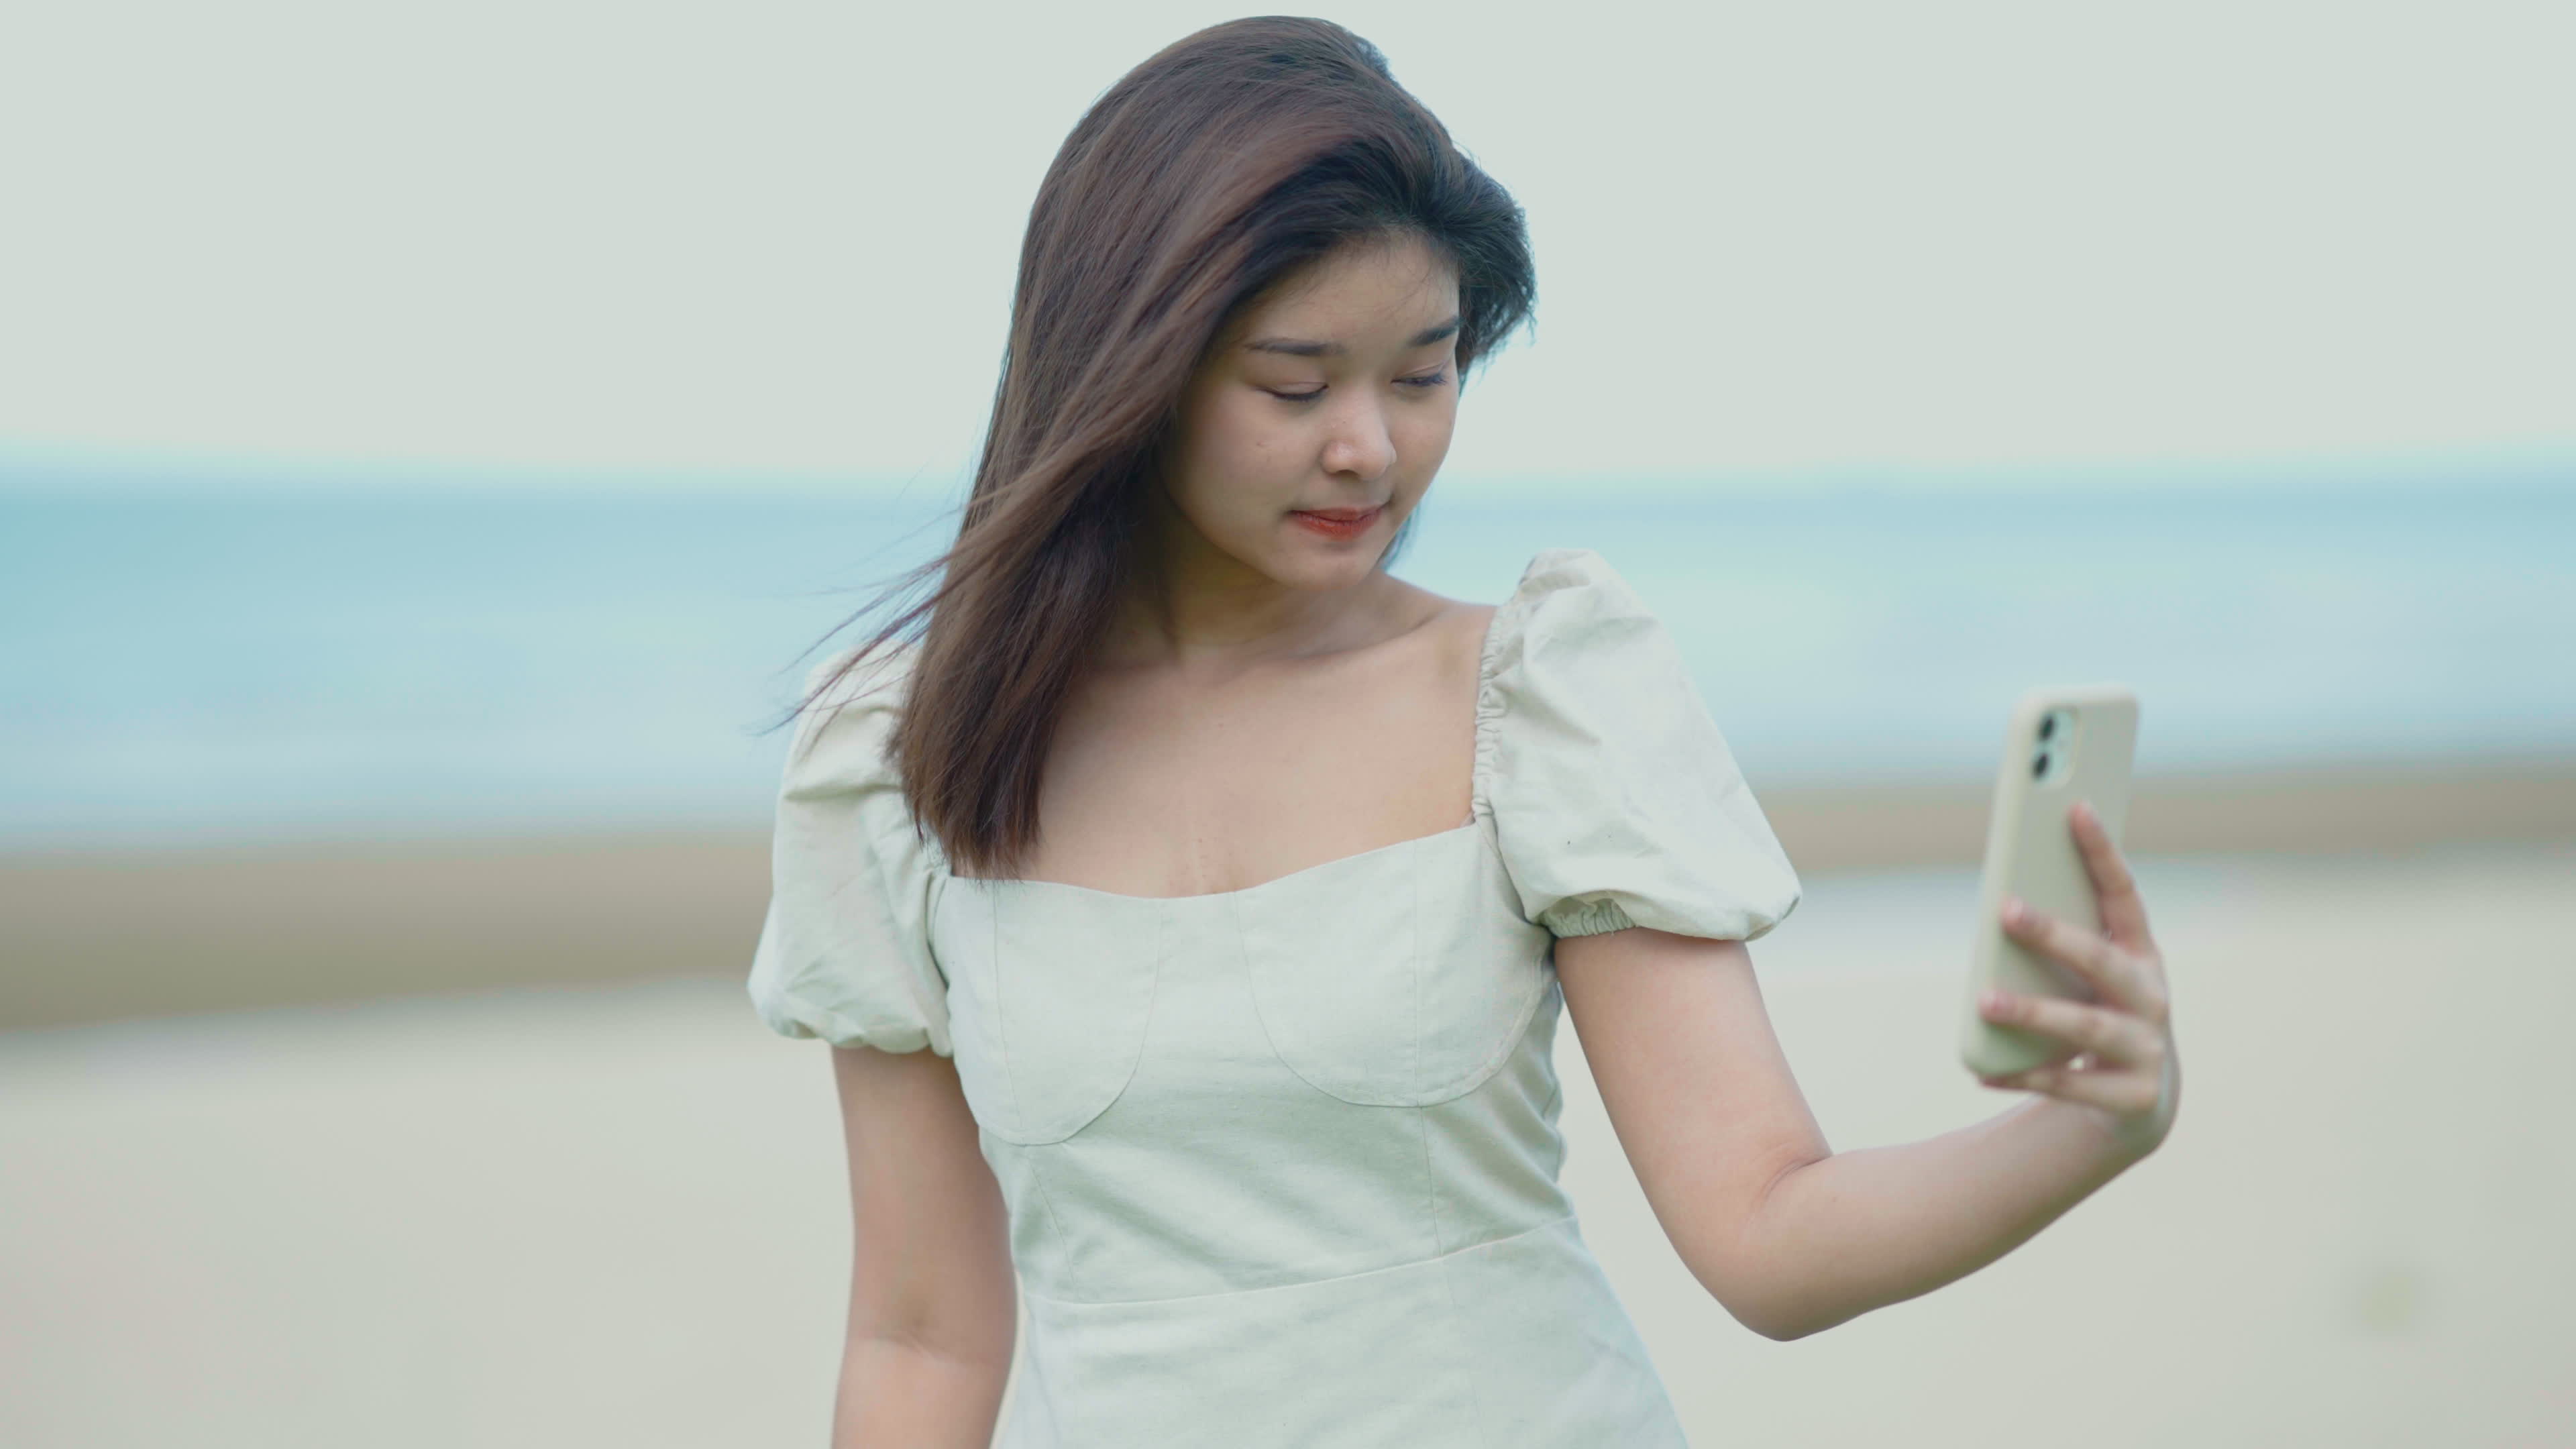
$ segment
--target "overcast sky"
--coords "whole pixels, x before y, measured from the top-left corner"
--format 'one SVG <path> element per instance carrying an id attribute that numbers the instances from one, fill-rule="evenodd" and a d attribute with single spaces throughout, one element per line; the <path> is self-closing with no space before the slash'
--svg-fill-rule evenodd
<path id="1" fill-rule="evenodd" d="M 1452 477 L 1675 476 L 1841 467 L 1947 468 L 2576 451 L 2576 188 L 2568 185 L 2576 6 L 2474 3 L 1907 4 L 1335 6 L 1528 209 L 1540 266 L 1540 325 L 1468 389 Z M 1020 230 L 1038 177 L 1079 112 L 1129 65 L 1232 8 L 1192 4 L 915 5 L 444 0 L 409 4 L 84 2 L 12 7 L 0 34 L 0 450 L 99 449 L 210 458 L 951 480 L 971 453 L 992 391 Z"/>

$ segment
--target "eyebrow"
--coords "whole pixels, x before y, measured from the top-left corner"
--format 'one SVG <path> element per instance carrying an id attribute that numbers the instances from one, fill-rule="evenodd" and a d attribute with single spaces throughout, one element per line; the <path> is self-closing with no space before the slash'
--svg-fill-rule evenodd
<path id="1" fill-rule="evenodd" d="M 1346 356 L 1348 348 L 1342 343 L 1278 337 L 1262 337 L 1244 343 L 1245 350 L 1273 353 L 1302 357 Z M 1416 334 L 1405 343 L 1407 349 L 1428 346 L 1452 337 L 1459 331 L 1460 317 L 1454 316 Z"/>

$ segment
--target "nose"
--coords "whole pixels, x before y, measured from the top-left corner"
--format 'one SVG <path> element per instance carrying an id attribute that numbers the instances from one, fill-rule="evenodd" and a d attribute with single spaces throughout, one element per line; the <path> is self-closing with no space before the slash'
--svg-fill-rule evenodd
<path id="1" fill-rule="evenodd" d="M 1395 451 L 1382 406 L 1374 399 L 1360 398 L 1335 411 L 1320 462 L 1328 473 L 1347 476 L 1366 484 L 1385 474 L 1395 462 Z"/>

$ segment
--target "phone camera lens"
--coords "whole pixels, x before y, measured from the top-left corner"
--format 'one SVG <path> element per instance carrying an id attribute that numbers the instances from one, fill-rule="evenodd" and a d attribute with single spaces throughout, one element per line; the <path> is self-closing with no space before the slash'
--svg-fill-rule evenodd
<path id="1" fill-rule="evenodd" d="M 2057 722 L 2057 715 L 2053 712 L 2043 717 L 2037 736 L 2043 741 L 2050 739 L 2054 733 Z"/>
<path id="2" fill-rule="evenodd" d="M 2033 764 L 2033 778 L 2038 779 L 2045 778 L 2050 761 L 2048 753 L 2043 750 L 2036 755 Z"/>

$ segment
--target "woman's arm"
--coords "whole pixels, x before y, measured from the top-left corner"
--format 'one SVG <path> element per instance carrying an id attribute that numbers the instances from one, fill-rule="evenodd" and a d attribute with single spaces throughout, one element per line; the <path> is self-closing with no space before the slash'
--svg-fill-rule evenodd
<path id="1" fill-rule="evenodd" d="M 1988 1008 L 1989 1018 L 2051 1035 L 2091 1055 L 2088 1067 L 2060 1063 L 1989 1083 L 2045 1093 L 1984 1122 L 1920 1142 L 1835 1154 L 1826 1143 L 1772 1032 L 1744 943 L 1698 939 L 1638 928 L 1560 941 L 1556 959 L 1568 1006 L 1617 1134 L 1667 1235 L 1698 1278 L 1739 1321 L 1771 1338 L 1794 1339 L 1938 1287 L 1994 1261 L 2155 1148 L 2171 1125 L 2178 1085 L 2161 970 L 2129 872 L 2088 812 L 2073 818 L 2104 911 L 2105 933 L 2040 918 L 2006 924 L 2014 937 L 2075 970 L 2094 985 L 2101 1005 L 2012 997 Z"/>
<path id="2" fill-rule="evenodd" d="M 832 1056 L 848 1151 L 855 1237 L 847 1345 L 834 1415 L 833 1449 L 985 1448 L 992 1438 L 1015 1343 L 1017 1305 L 1005 1210 L 951 1060 L 926 1050 L 906 1053 L 835 1047 Z"/>

